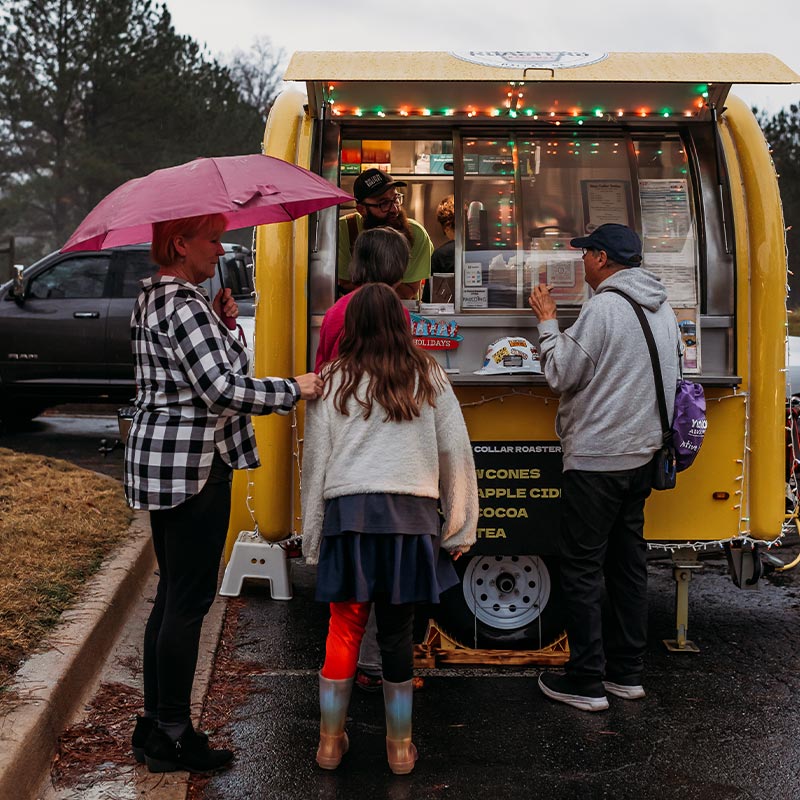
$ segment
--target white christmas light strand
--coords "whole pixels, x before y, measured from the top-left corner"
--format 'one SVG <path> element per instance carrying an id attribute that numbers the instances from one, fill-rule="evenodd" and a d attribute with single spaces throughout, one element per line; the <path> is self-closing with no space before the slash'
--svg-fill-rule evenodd
<path id="1" fill-rule="evenodd" d="M 300 447 L 303 441 L 299 436 L 298 432 L 299 428 L 298 426 L 296 405 L 292 412 L 292 426 L 293 452 L 298 480 L 298 491 L 302 498 L 302 471 L 300 453 Z M 297 524 L 302 525 L 302 510 L 298 509 L 298 513 L 294 518 L 295 527 L 292 532 L 293 537 L 300 535 L 297 530 Z"/>
<path id="2" fill-rule="evenodd" d="M 752 538 L 745 524 L 749 522 L 749 517 L 744 514 L 744 495 L 743 491 L 746 468 L 749 464 L 749 455 L 750 421 L 749 409 L 750 393 L 734 389 L 733 393 L 710 399 L 706 402 L 719 402 L 730 399 L 742 399 L 745 404 L 745 433 L 742 458 L 735 461 L 743 467 L 741 472 L 734 480 L 741 486 L 736 492 L 740 499 L 736 506 L 740 510 L 736 534 L 725 539 L 675 543 L 648 543 L 648 548 L 654 550 L 663 550 L 672 553 L 682 549 L 691 549 L 696 552 L 714 548 L 722 549 L 726 544 L 745 543 L 766 545 L 768 549 L 779 544 L 792 526 L 792 520 L 787 520 L 782 526 L 780 534 L 771 542 Z M 461 408 L 475 407 L 496 401 L 502 402 L 507 398 L 519 396 L 541 400 L 547 405 L 549 401 L 558 399 L 537 394 L 530 390 L 525 391 L 512 388 L 511 392 L 490 396 L 482 395 L 480 400 L 460 403 Z"/>
<path id="3" fill-rule="evenodd" d="M 532 390 L 522 391 L 513 388 L 511 391 L 500 395 L 494 395 L 488 398 L 483 394 L 480 400 L 469 402 L 464 402 L 460 403 L 461 408 L 475 407 L 495 401 L 503 402 L 505 398 L 517 396 L 522 396 L 527 398 L 531 398 L 543 401 L 546 406 L 551 401 L 558 402 L 557 398 L 534 394 Z"/>
<path id="4" fill-rule="evenodd" d="M 254 500 L 253 490 L 254 488 L 254 470 L 250 468 L 246 469 L 247 479 L 247 492 L 245 501 L 246 507 L 251 519 L 255 533 L 259 533 L 258 524 L 255 515 L 255 511 L 252 504 Z"/>
<path id="5" fill-rule="evenodd" d="M 798 500 L 796 488 L 787 487 L 793 498 L 793 510 L 781 527 L 781 531 L 776 538 L 770 541 L 753 538 L 743 524 L 749 522 L 749 518 L 744 515 L 743 489 L 736 490 L 741 501 L 736 506 L 739 510 L 737 534 L 724 539 L 674 543 L 648 542 L 648 550 L 672 552 L 689 549 L 695 552 L 703 552 L 713 548 L 722 550 L 724 546 L 737 544 L 764 545 L 769 549 L 780 545 L 783 539 L 792 532 L 800 532 L 798 524 Z M 750 426 L 749 405 L 750 393 L 735 391 L 731 394 L 711 399 L 706 402 L 719 402 L 729 399 L 743 399 L 745 404 L 745 436 L 743 457 L 736 462 L 742 465 L 742 472 L 734 480 L 744 487 L 745 465 L 749 466 L 749 436 Z M 480 400 L 460 404 L 462 408 L 478 406 L 496 401 L 502 402 L 506 398 L 518 396 L 540 400 L 546 404 L 554 398 L 536 394 L 532 390 L 524 391 L 514 389 L 510 392 L 489 397 L 482 395 Z M 292 412 L 292 424 L 293 456 L 298 477 L 298 490 L 302 493 L 302 470 L 300 454 L 300 448 L 303 441 L 298 435 L 299 430 L 296 407 Z M 254 484 L 253 471 L 247 469 L 248 478 L 246 504 L 256 532 L 258 527 L 252 505 Z M 297 528 L 302 519 L 302 513 L 294 517 L 294 527 L 290 535 L 292 539 L 299 536 Z"/>
<path id="6" fill-rule="evenodd" d="M 258 317 L 258 309 L 260 297 L 256 282 L 256 240 L 257 242 L 256 232 L 257 228 L 253 226 L 251 241 L 251 281 L 253 288 L 251 295 L 253 297 L 254 309 L 254 320 Z M 255 359 L 256 345 L 255 324 L 252 344 L 251 342 L 253 355 L 249 367 L 249 373 L 250 377 L 255 377 Z"/>
<path id="7" fill-rule="evenodd" d="M 246 470 L 247 478 L 247 488 L 245 504 L 253 525 L 254 533 L 258 534 L 259 530 L 253 505 L 254 499 L 254 470 L 249 468 Z M 253 226 L 251 240 L 251 254 L 252 284 L 254 288 L 252 294 L 254 298 L 254 317 L 257 317 L 257 313 L 259 300 L 259 294 L 256 289 L 256 228 Z M 254 332 L 252 345 L 253 357 L 250 361 L 248 368 L 248 375 L 254 378 L 255 364 L 255 334 Z"/>

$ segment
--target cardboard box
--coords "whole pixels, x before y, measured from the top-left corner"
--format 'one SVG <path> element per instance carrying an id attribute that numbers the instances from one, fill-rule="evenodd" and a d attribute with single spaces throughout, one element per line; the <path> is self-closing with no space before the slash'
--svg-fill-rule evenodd
<path id="1" fill-rule="evenodd" d="M 478 174 L 479 163 L 477 154 L 466 154 L 463 156 L 464 172 L 466 174 Z"/>
<path id="2" fill-rule="evenodd" d="M 453 154 L 430 154 L 430 174 L 453 174 L 454 170 L 454 158 Z"/>
<path id="3" fill-rule="evenodd" d="M 495 155 L 479 155 L 479 174 L 502 175 L 514 175 L 514 170 L 513 159 L 509 156 Z"/>

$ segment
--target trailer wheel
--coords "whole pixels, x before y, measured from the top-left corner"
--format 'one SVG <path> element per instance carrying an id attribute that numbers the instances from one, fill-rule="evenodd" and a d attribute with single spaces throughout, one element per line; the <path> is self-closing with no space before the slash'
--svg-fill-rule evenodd
<path id="1" fill-rule="evenodd" d="M 556 561 L 538 556 L 495 556 L 464 557 L 454 563 L 462 583 L 442 594 L 440 606 L 434 606 L 433 616 L 443 629 L 467 646 L 482 649 L 538 649 L 555 641 L 564 629 L 560 605 L 560 588 Z"/>

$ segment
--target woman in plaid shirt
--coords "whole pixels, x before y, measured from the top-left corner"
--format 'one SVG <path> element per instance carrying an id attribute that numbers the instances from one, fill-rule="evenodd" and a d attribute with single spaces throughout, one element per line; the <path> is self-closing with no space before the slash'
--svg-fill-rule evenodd
<path id="1" fill-rule="evenodd" d="M 226 226 L 223 215 L 207 215 L 154 223 L 151 256 L 160 269 L 155 277 L 144 280 L 131 317 L 132 346 L 136 364 L 135 412 L 125 450 L 125 492 L 131 507 L 150 510 L 153 542 L 160 572 L 155 601 L 146 627 L 143 658 L 144 716 L 138 718 L 132 739 L 134 755 L 153 772 L 184 770 L 203 772 L 226 766 L 234 754 L 228 749 L 210 749 L 206 735 L 195 731 L 190 720 L 190 700 L 202 623 L 215 595 L 219 563 L 228 528 L 231 470 L 260 466 L 250 415 L 288 414 L 299 400 L 318 397 L 322 382 L 313 372 L 289 379 L 248 377 L 248 353 L 224 323 L 223 316 L 235 317 L 239 310 L 228 289 L 221 290 L 211 303 L 199 285 L 213 275 L 223 250 L 219 239 Z"/>

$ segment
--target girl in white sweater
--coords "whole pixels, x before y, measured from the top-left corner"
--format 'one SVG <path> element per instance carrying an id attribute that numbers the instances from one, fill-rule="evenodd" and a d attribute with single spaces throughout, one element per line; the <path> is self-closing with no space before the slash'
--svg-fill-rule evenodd
<path id="1" fill-rule="evenodd" d="M 325 387 L 322 399 L 307 405 L 303 457 L 303 552 L 308 563 L 317 564 L 317 599 L 329 603 L 331 614 L 324 664 L 320 673 L 320 742 L 316 760 L 322 768 L 335 769 L 349 746 L 344 726 L 361 640 L 372 603 L 375 607 L 382 660 L 389 766 L 396 775 L 412 771 L 417 755 L 411 736 L 414 603 L 439 601 L 439 593 L 458 582 L 450 559 L 439 545 L 455 559 L 474 544 L 478 517 L 477 483 L 469 439 L 458 402 L 445 375 L 434 359 L 414 345 L 399 299 L 389 286 L 369 283 L 360 290 L 347 307 L 338 358 L 323 372 Z M 440 520 L 437 503 L 445 520 Z"/>

